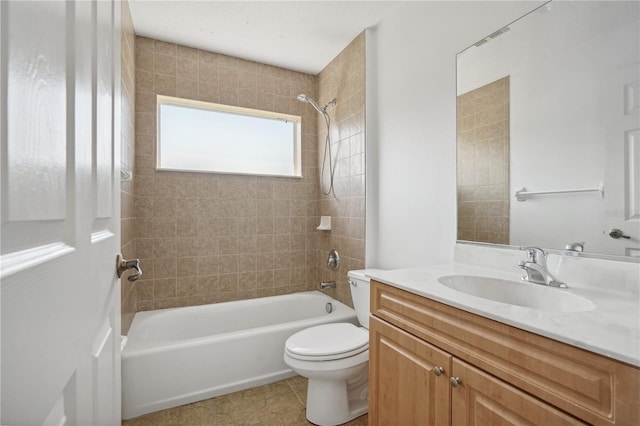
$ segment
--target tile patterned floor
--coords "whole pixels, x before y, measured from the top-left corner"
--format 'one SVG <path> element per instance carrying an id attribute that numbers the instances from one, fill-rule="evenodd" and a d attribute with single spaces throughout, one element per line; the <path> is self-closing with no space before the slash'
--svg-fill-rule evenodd
<path id="1" fill-rule="evenodd" d="M 305 408 L 307 380 L 298 376 L 293 378 L 267 385 L 153 413 L 122 422 L 122 426 L 229 426 L 254 425 L 277 426 L 307 426 L 312 424 L 305 419 Z M 349 426 L 368 426 L 368 417 L 365 415 L 345 424 Z"/>

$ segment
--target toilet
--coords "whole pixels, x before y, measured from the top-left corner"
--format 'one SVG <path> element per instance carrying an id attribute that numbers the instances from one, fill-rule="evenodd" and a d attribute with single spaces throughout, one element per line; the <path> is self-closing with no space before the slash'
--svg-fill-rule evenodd
<path id="1" fill-rule="evenodd" d="M 301 376 L 308 378 L 306 416 L 309 421 L 317 425 L 326 426 L 342 424 L 368 412 L 368 396 L 369 322 L 370 280 L 366 276 L 371 270 L 356 270 L 348 272 L 353 304 L 361 327 L 348 323 L 333 323 L 311 327 L 296 333 L 289 337 L 285 343 L 284 360 L 287 365 Z"/>

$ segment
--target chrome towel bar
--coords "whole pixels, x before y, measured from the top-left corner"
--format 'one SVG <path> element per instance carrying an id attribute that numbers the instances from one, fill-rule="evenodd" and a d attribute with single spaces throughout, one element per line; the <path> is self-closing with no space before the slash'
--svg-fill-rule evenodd
<path id="1" fill-rule="evenodd" d="M 520 189 L 515 192 L 515 198 L 519 201 L 526 201 L 528 196 L 537 195 L 557 194 L 568 193 L 578 193 L 595 192 L 599 192 L 602 198 L 604 198 L 604 184 L 600 183 L 598 188 L 580 189 L 559 190 L 539 191 L 527 191 L 524 187 Z"/>

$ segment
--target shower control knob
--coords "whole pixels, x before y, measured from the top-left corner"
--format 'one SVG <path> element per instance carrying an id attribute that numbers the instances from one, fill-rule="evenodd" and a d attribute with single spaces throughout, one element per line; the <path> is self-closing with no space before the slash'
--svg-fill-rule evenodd
<path id="1" fill-rule="evenodd" d="M 337 271 L 340 265 L 340 258 L 338 252 L 335 250 L 331 250 L 329 253 L 327 261 L 327 265 L 328 269 L 335 271 Z"/>
<path id="2" fill-rule="evenodd" d="M 462 382 L 462 380 L 458 377 L 451 377 L 450 379 L 450 383 L 452 387 L 458 387 Z"/>
<path id="3" fill-rule="evenodd" d="M 437 376 L 441 376 L 444 372 L 444 368 L 440 367 L 435 367 L 434 370 L 434 374 Z"/>

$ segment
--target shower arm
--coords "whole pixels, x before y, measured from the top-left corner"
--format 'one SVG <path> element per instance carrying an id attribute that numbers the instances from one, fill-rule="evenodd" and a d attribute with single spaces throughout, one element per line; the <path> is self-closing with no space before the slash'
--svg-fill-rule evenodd
<path id="1" fill-rule="evenodd" d="M 325 111 L 327 107 L 331 106 L 335 106 L 337 102 L 336 99 L 337 98 L 334 98 L 326 104 L 323 108 Z"/>

